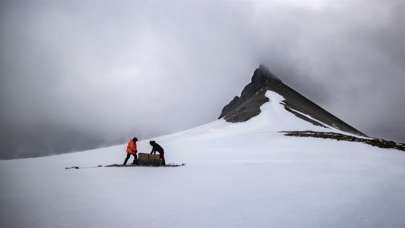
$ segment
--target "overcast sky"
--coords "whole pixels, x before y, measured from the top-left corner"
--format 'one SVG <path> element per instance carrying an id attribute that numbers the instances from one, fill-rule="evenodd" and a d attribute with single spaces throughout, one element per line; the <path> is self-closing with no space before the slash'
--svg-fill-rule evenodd
<path id="1" fill-rule="evenodd" d="M 216 119 L 224 105 L 237 95 L 249 81 L 255 68 L 262 63 L 285 82 L 343 120 L 369 135 L 405 141 L 405 75 L 405 28 L 402 24 L 405 16 L 405 2 L 396 0 L 316 0 L 164 1 L 81 1 L 1 1 L 0 28 L 0 128 L 1 158 L 13 154 L 46 151 L 71 150 L 123 142 L 130 136 L 149 137 L 193 127 Z"/>

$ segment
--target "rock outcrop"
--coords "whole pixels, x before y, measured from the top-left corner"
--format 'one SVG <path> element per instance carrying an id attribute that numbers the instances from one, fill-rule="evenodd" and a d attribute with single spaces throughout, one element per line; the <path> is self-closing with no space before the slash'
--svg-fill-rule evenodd
<path id="1" fill-rule="evenodd" d="M 390 148 L 405 151 L 405 145 L 400 143 L 397 143 L 393 141 L 377 138 L 365 138 L 348 135 L 338 133 L 334 132 L 327 132 L 305 131 L 283 131 L 282 133 L 287 136 L 306 137 L 320 138 L 329 139 L 334 139 L 339 141 L 343 141 L 358 142 L 365 143 L 374 146 L 382 148 Z"/>
<path id="2" fill-rule="evenodd" d="M 268 70 L 265 66 L 261 65 L 254 73 L 251 81 L 243 90 L 240 97 L 236 96 L 229 104 L 224 107 L 219 118 L 223 118 L 229 122 L 242 122 L 260 114 L 260 106 L 269 101 L 265 94 L 267 90 L 270 90 L 276 92 L 285 98 L 284 105 L 287 111 L 291 112 L 298 117 L 315 125 L 326 127 L 329 126 L 343 131 L 361 136 L 366 136 L 365 134 L 341 120 L 316 104 L 285 84 L 277 77 Z"/>

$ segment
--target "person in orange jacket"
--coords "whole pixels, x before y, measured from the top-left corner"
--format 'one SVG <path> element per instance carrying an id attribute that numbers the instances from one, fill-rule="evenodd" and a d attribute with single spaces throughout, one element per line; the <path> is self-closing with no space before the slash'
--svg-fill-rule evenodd
<path id="1" fill-rule="evenodd" d="M 138 140 L 135 136 L 134 138 L 129 140 L 126 151 L 127 153 L 126 159 L 125 160 L 123 164 L 123 165 L 127 165 L 126 164 L 131 155 L 135 156 L 134 157 L 134 159 L 133 164 L 136 165 L 137 163 L 137 144 L 136 144 Z"/>

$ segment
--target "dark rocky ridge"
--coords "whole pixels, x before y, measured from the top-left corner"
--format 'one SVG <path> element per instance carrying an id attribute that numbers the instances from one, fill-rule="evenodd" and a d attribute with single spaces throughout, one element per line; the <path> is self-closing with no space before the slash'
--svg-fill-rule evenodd
<path id="1" fill-rule="evenodd" d="M 375 138 L 364 138 L 347 135 L 333 132 L 326 132 L 304 131 L 284 131 L 280 133 L 282 133 L 287 136 L 306 137 L 320 138 L 327 139 L 334 139 L 340 141 L 359 142 L 363 143 L 382 148 L 398 149 L 399 150 L 405 151 L 405 145 L 403 144 L 388 140 Z"/>
<path id="2" fill-rule="evenodd" d="M 243 90 L 240 97 L 236 96 L 229 104 L 224 107 L 219 118 L 223 118 L 229 122 L 241 122 L 246 121 L 259 114 L 261 105 L 269 101 L 265 94 L 268 89 L 279 94 L 285 98 L 284 105 L 287 111 L 291 112 L 298 117 L 311 123 L 320 126 L 331 126 L 340 130 L 362 136 L 366 136 L 364 133 L 349 125 L 311 101 L 296 91 L 285 84 L 277 77 L 270 72 L 265 66 L 261 65 L 254 73 L 251 81 Z M 311 119 L 304 115 L 308 115 L 314 119 Z"/>

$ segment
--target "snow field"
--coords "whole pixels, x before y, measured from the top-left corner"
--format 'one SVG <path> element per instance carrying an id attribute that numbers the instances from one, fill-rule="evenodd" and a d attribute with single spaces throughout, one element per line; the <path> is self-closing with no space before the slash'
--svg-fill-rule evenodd
<path id="1" fill-rule="evenodd" d="M 0 189 L 0 227 L 20 228 L 29 227 L 98 227 L 319 227 L 405 227 L 405 218 L 402 214 L 405 209 L 405 153 L 395 150 L 386 150 L 359 143 L 341 142 L 312 138 L 285 137 L 278 131 L 287 130 L 324 130 L 295 117 L 281 106 L 282 97 L 269 91 L 270 102 L 263 105 L 261 114 L 245 123 L 231 124 L 221 120 L 182 132 L 157 138 L 156 141 L 166 148 L 166 162 L 186 162 L 187 166 L 176 168 L 153 168 L 147 167 L 125 168 L 104 168 L 65 170 L 66 166 L 96 166 L 122 162 L 125 155 L 125 145 L 75 153 L 41 158 L 0 161 L 1 184 Z M 139 143 L 139 152 L 148 152 L 150 148 L 146 140 Z"/>

